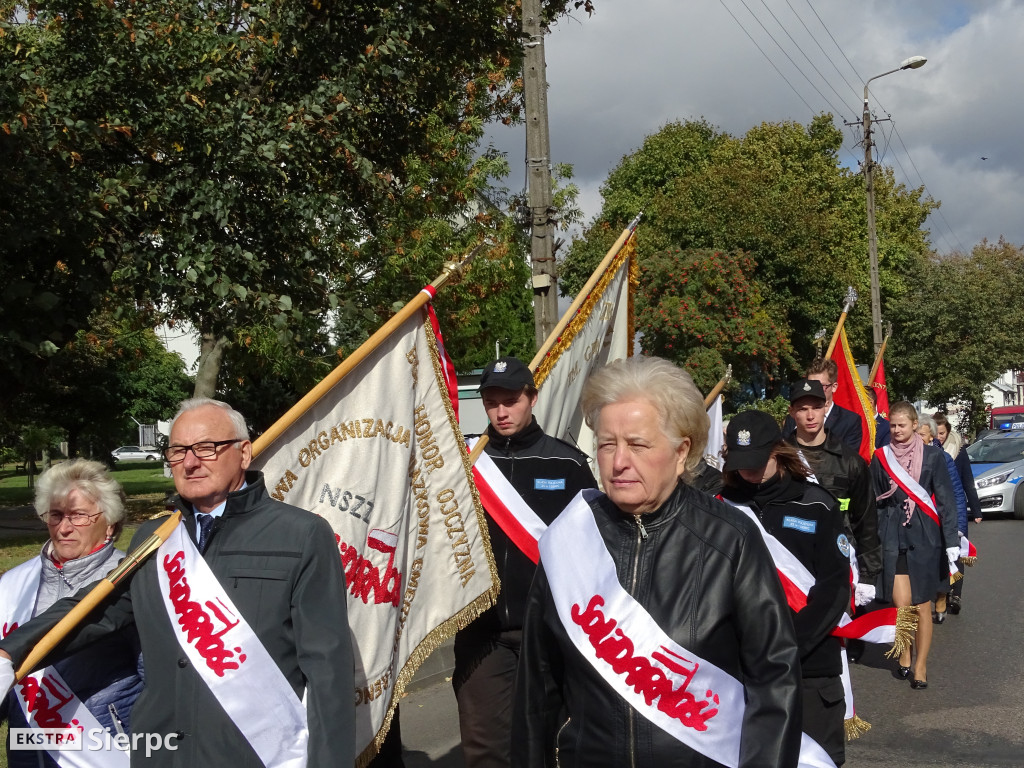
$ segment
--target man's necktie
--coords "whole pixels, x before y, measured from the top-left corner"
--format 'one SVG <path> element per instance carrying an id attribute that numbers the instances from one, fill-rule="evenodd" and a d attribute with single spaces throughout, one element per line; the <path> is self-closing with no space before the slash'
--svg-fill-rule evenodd
<path id="1" fill-rule="evenodd" d="M 200 553 L 205 552 L 208 539 L 214 520 L 213 516 L 209 514 L 199 513 L 197 517 L 199 528 L 199 534 L 197 546 Z"/>

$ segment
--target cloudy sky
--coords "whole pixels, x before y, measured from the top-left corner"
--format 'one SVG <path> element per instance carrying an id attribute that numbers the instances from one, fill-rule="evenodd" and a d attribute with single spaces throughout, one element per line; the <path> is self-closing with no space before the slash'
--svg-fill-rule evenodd
<path id="1" fill-rule="evenodd" d="M 815 113 L 831 112 L 837 122 L 859 120 L 864 80 L 896 67 L 909 56 L 923 55 L 929 60 L 923 68 L 894 73 L 871 84 L 871 107 L 876 118 L 892 117 L 892 122 L 877 125 L 875 159 L 894 167 L 898 178 L 913 187 L 924 185 L 943 207 L 927 221 L 933 246 L 941 253 L 970 248 L 984 237 L 1024 244 L 1024 152 L 1020 148 L 1024 104 L 1024 1 L 888 0 L 595 0 L 596 14 L 560 21 L 546 40 L 552 161 L 573 164 L 586 220 L 596 217 L 601 205 L 599 188 L 610 170 L 666 122 L 701 117 L 737 136 L 763 121 L 794 120 L 806 124 Z M 508 153 L 514 171 L 507 184 L 514 189 L 523 186 L 524 129 L 497 127 L 488 135 L 491 142 Z M 853 168 L 863 156 L 858 129 L 843 128 L 846 138 L 840 161 Z"/>

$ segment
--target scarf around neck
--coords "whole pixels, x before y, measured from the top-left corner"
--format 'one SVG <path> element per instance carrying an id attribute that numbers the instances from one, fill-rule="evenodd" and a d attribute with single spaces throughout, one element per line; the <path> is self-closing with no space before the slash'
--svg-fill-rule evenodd
<path id="1" fill-rule="evenodd" d="M 919 482 L 922 468 L 924 442 L 919 436 L 915 435 L 907 443 L 901 443 L 894 440 L 889 444 L 897 461 L 910 475 L 915 481 Z M 901 525 L 905 526 L 910 522 L 913 512 L 916 507 L 915 503 L 908 497 L 903 503 L 905 517 Z M 890 478 L 889 482 L 890 486 L 889 490 L 876 498 L 878 502 L 893 495 L 899 486 Z"/>

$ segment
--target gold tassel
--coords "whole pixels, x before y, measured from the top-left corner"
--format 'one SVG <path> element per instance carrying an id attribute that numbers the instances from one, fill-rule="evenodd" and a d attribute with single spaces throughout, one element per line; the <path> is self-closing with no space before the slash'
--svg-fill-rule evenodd
<path id="1" fill-rule="evenodd" d="M 872 725 L 855 714 L 854 717 L 844 720 L 844 728 L 847 741 L 851 741 L 858 738 L 871 729 Z"/>
<path id="2" fill-rule="evenodd" d="M 977 556 L 970 556 L 966 557 L 960 557 L 959 562 L 968 567 L 972 567 L 976 564 Z"/>
<path id="3" fill-rule="evenodd" d="M 957 570 L 955 573 L 950 573 L 949 581 L 951 585 L 956 583 L 963 578 L 963 574 Z"/>
<path id="4" fill-rule="evenodd" d="M 895 629 L 896 633 L 894 644 L 890 650 L 885 653 L 885 658 L 896 658 L 909 648 L 917 629 L 918 621 L 918 612 L 916 607 L 912 606 L 898 608 Z"/>

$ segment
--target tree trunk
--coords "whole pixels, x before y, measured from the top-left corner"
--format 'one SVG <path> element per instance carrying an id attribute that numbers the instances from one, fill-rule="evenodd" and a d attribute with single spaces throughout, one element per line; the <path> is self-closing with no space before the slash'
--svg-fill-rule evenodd
<path id="1" fill-rule="evenodd" d="M 201 349 L 196 376 L 193 397 L 200 398 L 213 398 L 216 392 L 218 375 L 222 363 L 224 351 L 230 342 L 226 336 L 214 336 L 213 334 L 204 332 L 201 337 Z"/>

